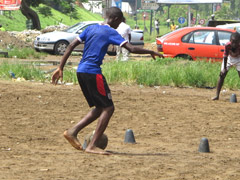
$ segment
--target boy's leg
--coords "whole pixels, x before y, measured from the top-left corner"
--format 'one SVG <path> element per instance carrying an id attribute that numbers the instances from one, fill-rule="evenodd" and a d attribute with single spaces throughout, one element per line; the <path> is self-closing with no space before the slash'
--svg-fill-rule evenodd
<path id="1" fill-rule="evenodd" d="M 128 61 L 129 51 L 127 49 L 123 48 L 122 47 L 122 52 L 123 56 L 122 61 Z"/>
<path id="2" fill-rule="evenodd" d="M 82 129 L 94 121 L 100 116 L 102 112 L 102 108 L 95 108 L 89 112 L 85 117 L 74 126 L 73 127 L 69 129 L 64 132 L 64 136 L 69 142 L 73 147 L 79 150 L 82 150 L 82 146 L 79 141 L 77 137 L 77 135 L 81 129 Z"/>
<path id="3" fill-rule="evenodd" d="M 103 134 L 107 126 L 112 115 L 114 111 L 114 106 L 109 106 L 111 107 L 103 108 L 101 115 L 100 115 L 98 123 L 92 140 L 87 147 L 85 151 L 85 152 L 99 154 L 108 155 L 111 154 L 95 146 L 96 143 L 100 138 Z"/>
<path id="4" fill-rule="evenodd" d="M 118 62 L 121 58 L 121 48 L 122 47 L 118 46 L 116 48 L 116 54 L 117 52 L 116 59 Z"/>
<path id="5" fill-rule="evenodd" d="M 223 72 L 221 70 L 220 74 L 217 86 L 216 96 L 211 99 L 213 100 L 218 100 L 219 98 L 220 92 L 224 82 L 224 80 L 228 72 L 227 70 Z"/>

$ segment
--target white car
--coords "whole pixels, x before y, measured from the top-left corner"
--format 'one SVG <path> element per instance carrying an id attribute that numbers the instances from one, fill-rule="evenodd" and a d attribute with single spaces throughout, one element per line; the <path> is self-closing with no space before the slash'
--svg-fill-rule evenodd
<path id="1" fill-rule="evenodd" d="M 219 25 L 215 26 L 218 28 L 231 29 L 238 31 L 240 34 L 240 23 L 229 23 L 231 24 Z"/>
<path id="2" fill-rule="evenodd" d="M 37 36 L 34 42 L 34 47 L 36 51 L 46 51 L 55 54 L 60 55 L 64 54 L 65 51 L 68 45 L 84 30 L 89 26 L 95 24 L 102 23 L 102 21 L 85 21 L 76 24 L 67 29 L 63 31 L 56 31 L 43 34 Z M 142 47 L 144 46 L 144 40 L 143 31 L 141 30 L 132 30 L 131 35 L 131 39 L 130 44 Z M 84 44 L 81 44 L 75 48 L 74 51 L 79 51 L 79 52 L 83 51 Z"/>

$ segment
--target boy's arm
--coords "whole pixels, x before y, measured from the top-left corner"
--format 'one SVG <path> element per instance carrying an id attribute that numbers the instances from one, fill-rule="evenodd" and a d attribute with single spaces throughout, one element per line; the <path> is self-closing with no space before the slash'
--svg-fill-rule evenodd
<path id="1" fill-rule="evenodd" d="M 224 63 L 223 61 L 224 65 L 224 69 L 226 70 L 227 66 L 226 68 L 227 62 L 227 57 L 224 57 Z"/>
<path id="2" fill-rule="evenodd" d="M 52 84 L 56 84 L 55 85 L 57 84 L 59 79 L 62 81 L 63 79 L 63 70 L 66 63 L 66 62 L 71 54 L 73 50 L 76 46 L 80 44 L 80 41 L 77 39 L 76 39 L 70 44 L 69 44 L 60 62 L 60 64 L 56 71 L 55 70 L 52 76 Z"/>
<path id="3" fill-rule="evenodd" d="M 155 58 L 155 56 L 162 57 L 163 59 L 163 55 L 157 52 L 150 50 L 145 49 L 131 45 L 130 43 L 126 43 L 123 45 L 121 46 L 125 48 L 131 53 L 140 54 L 149 54 L 151 55 L 154 60 Z"/>
<path id="4" fill-rule="evenodd" d="M 224 68 L 226 71 L 227 59 L 229 55 L 229 45 L 226 45 L 224 51 L 223 64 L 224 62 L 223 66 L 224 64 Z"/>

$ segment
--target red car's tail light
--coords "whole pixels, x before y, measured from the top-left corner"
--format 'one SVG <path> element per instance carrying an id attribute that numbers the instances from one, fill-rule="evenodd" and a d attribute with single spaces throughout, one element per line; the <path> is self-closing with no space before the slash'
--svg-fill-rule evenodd
<path id="1" fill-rule="evenodd" d="M 143 35 L 140 39 L 141 40 L 143 41 L 144 39 Z"/>
<path id="2" fill-rule="evenodd" d="M 157 49 L 159 52 L 163 52 L 163 48 L 162 44 L 157 44 Z"/>

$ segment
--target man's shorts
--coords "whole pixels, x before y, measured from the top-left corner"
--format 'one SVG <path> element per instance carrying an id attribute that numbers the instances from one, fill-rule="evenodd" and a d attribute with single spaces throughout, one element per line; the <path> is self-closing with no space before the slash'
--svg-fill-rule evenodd
<path id="1" fill-rule="evenodd" d="M 113 103 L 110 90 L 106 81 L 105 77 L 101 74 L 97 74 L 79 73 L 78 71 L 77 75 L 78 81 L 84 95 L 90 107 L 94 107 L 92 106 L 99 107 L 108 107 L 113 105 Z"/>
<path id="2" fill-rule="evenodd" d="M 240 72 L 240 56 L 236 57 L 228 56 L 227 63 L 227 67 L 226 65 L 228 71 L 232 66 L 235 66 L 238 72 L 239 70 Z M 224 59 L 222 63 L 221 70 L 225 69 L 224 68 Z"/>

